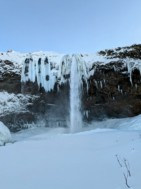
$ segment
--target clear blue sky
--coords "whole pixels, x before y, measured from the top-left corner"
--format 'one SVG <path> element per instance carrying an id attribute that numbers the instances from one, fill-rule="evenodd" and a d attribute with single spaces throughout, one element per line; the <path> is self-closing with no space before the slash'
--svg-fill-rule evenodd
<path id="1" fill-rule="evenodd" d="M 141 0 L 0 0 L 0 51 L 5 51 L 9 49 L 24 52 L 30 52 L 42 50 L 45 51 L 52 51 L 69 53 L 82 52 L 94 52 L 101 49 L 109 48 L 137 43 L 141 43 Z"/>

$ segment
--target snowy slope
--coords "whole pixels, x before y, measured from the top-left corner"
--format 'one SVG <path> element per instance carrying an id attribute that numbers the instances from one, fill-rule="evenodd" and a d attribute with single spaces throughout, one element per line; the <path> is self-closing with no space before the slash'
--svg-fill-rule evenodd
<path id="1" fill-rule="evenodd" d="M 11 72 L 18 73 L 16 74 L 21 74 L 21 70 L 22 68 L 23 62 L 27 55 L 26 53 L 22 54 L 24 53 L 20 53 L 13 51 L 9 51 L 11 52 L 1 52 L 0 55 L 0 61 L 1 59 L 0 66 L 1 66 L 0 71 L 2 73 L 7 72 L 5 73 Z M 12 67 L 11 65 L 4 65 L 6 64 L 2 62 L 4 61 L 7 60 L 13 63 Z"/>
<path id="2" fill-rule="evenodd" d="M 21 65 L 23 61 L 26 57 L 28 53 L 22 53 L 14 51 L 9 51 L 5 52 L 1 52 L 0 55 L 0 59 L 3 60 L 8 60 L 14 62 L 12 63 L 16 63 L 20 65 Z"/>
<path id="3" fill-rule="evenodd" d="M 140 174 L 141 166 L 141 124 L 137 131 L 131 129 L 134 121 L 134 129 L 141 121 L 141 117 L 139 116 L 134 118 L 123 119 L 120 123 L 120 125 L 124 123 L 124 129 L 128 126 L 129 130 L 123 130 L 101 129 L 91 130 L 74 134 L 69 134 L 67 130 L 59 128 L 54 129 L 44 128 L 33 128 L 19 133 L 13 134 L 13 140 L 19 140 L 13 144 L 8 144 L 5 146 L 0 148 L 0 165 L 1 169 L 0 174 L 1 188 L 8 189 L 14 188 L 15 189 L 32 189 L 30 188 L 39 189 L 47 189 L 45 188 L 54 189 L 91 189 L 95 188 L 100 189 L 125 189 L 129 188 L 134 189 L 141 189 L 141 172 Z M 116 118 L 111 125 L 117 123 Z M 130 127 L 131 122 L 132 126 Z"/>
<path id="4" fill-rule="evenodd" d="M 3 115 L 10 114 L 8 113 L 14 112 L 12 113 L 17 112 L 22 112 L 27 111 L 26 106 L 27 108 L 27 104 L 28 106 L 30 101 L 30 103 L 36 98 L 38 97 L 33 95 L 32 96 L 30 95 L 16 94 L 10 93 L 12 94 L 5 92 L 0 92 L 0 116 Z"/>

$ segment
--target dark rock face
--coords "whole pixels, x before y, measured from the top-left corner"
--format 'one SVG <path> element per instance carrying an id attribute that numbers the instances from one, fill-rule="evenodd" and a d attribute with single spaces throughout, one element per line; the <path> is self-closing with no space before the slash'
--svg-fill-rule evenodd
<path id="1" fill-rule="evenodd" d="M 1 59 L 0 64 L 0 68 L 1 66 L 0 73 L 0 91 L 6 91 L 10 93 L 20 93 L 21 91 L 21 84 L 20 79 L 21 81 L 21 75 L 19 70 L 19 74 L 17 71 L 16 73 L 16 68 L 15 68 L 13 63 L 11 61 L 7 60 L 3 61 Z"/>
<path id="2" fill-rule="evenodd" d="M 47 93 L 44 91 L 40 92 L 40 90 L 39 89 L 38 93 L 40 97 L 36 99 L 32 105 L 30 106 L 28 106 L 28 110 L 34 114 L 38 115 L 38 118 L 44 121 L 46 126 L 52 126 L 56 124 L 55 122 L 57 122 L 57 124 L 61 126 L 64 125 L 66 126 L 69 116 L 70 107 L 69 100 L 69 84 L 65 84 L 67 85 L 62 85 L 60 88 L 60 92 L 58 92 L 55 90 Z M 33 84 L 31 85 L 35 85 L 37 84 Z M 31 87 L 30 90 L 31 92 Z"/>
<path id="3" fill-rule="evenodd" d="M 86 82 L 82 77 L 83 84 L 82 89 L 82 112 L 84 121 L 92 121 L 96 119 L 100 120 L 106 117 L 113 118 L 129 117 L 141 114 L 141 77 L 139 69 L 135 68 L 129 74 L 128 65 L 128 61 L 126 66 L 124 59 L 131 58 L 133 62 L 141 59 L 141 45 L 133 45 L 129 47 L 119 48 L 108 50 L 100 51 L 99 54 L 105 57 L 109 60 L 109 63 L 103 64 L 100 62 L 94 63 L 89 71 L 94 70 L 94 74 L 88 78 L 88 86 Z M 0 117 L 0 121 L 3 121 L 12 131 L 16 131 L 22 129 L 25 123 L 30 123 L 38 121 L 38 119 L 44 120 L 46 127 L 50 125 L 49 123 L 56 119 L 61 126 L 63 122 L 66 126 L 66 120 L 69 120 L 69 111 L 70 107 L 69 96 L 69 82 L 60 85 L 56 82 L 53 90 L 46 93 L 43 87 L 37 85 L 37 81 L 34 83 L 28 80 L 26 83 L 20 82 L 21 78 L 20 73 L 16 73 L 12 71 L 13 63 L 9 61 L 1 61 L 0 64 L 6 71 L 0 70 L 0 91 L 4 90 L 10 93 L 21 93 L 26 94 L 37 95 L 40 97 L 35 99 L 32 103 L 27 104 L 27 112 L 12 113 L 8 115 L 4 115 Z M 64 79 L 70 79 L 70 74 L 64 76 Z M 25 59 L 25 62 L 29 64 L 31 59 Z M 44 61 L 47 65 L 49 61 L 47 57 Z M 50 80 L 49 75 L 46 75 L 46 80 L 49 81 Z M 38 64 L 41 64 L 41 58 L 38 59 Z M 114 58 L 118 58 L 117 60 Z"/>
<path id="4" fill-rule="evenodd" d="M 13 63 L 14 62 L 12 62 L 8 60 L 2 61 L 4 60 L 0 60 L 0 92 L 7 91 L 5 92 L 17 94 L 21 93 L 21 69 L 17 69 Z M 14 112 L 0 114 L 0 121 L 1 121 L 6 125 L 8 126 L 10 130 L 14 132 L 17 131 L 18 131 L 26 127 L 26 124 L 35 122 L 36 120 L 37 115 L 33 114 L 33 113 L 28 111 L 28 109 L 23 112 L 23 110 L 16 112 L 12 111 Z M 6 104 L 8 102 L 2 102 Z M 30 102 L 31 101 L 27 102 L 30 103 Z M 27 103 L 26 101 L 25 103 Z M 12 102 L 12 99 L 11 100 Z"/>
<path id="5" fill-rule="evenodd" d="M 129 76 L 127 73 L 121 73 L 126 71 L 121 65 L 125 63 L 119 62 L 113 62 L 108 64 L 101 66 L 98 65 L 95 71 L 95 74 L 89 78 L 89 86 L 88 95 L 85 88 L 85 90 L 83 95 L 84 109 L 88 110 L 90 111 L 90 115 L 89 119 L 91 120 L 95 117 L 96 118 L 102 118 L 103 116 L 110 117 L 128 117 L 137 115 L 141 113 L 141 98 L 140 94 L 141 90 L 141 83 L 139 82 L 141 78 L 137 70 L 132 73 L 132 84 L 131 84 Z M 114 69 L 112 69 L 112 65 L 116 66 L 118 71 L 114 71 Z"/>
<path id="6" fill-rule="evenodd" d="M 115 49 L 110 49 L 102 51 L 99 52 L 99 54 L 103 56 L 107 56 L 107 57 L 112 59 L 113 58 L 122 58 L 122 59 L 126 58 L 141 59 L 141 44 L 135 44 L 131 46 L 121 47 L 123 48 L 119 47 Z"/>
<path id="7" fill-rule="evenodd" d="M 91 121 L 95 119 L 102 119 L 106 117 L 118 118 L 125 117 L 129 117 L 137 115 L 141 113 L 141 78 L 140 73 L 138 69 L 133 69 L 131 74 L 131 78 L 129 72 L 128 67 L 128 62 L 126 66 L 124 60 L 127 58 L 132 58 L 133 62 L 141 58 L 141 45 L 133 45 L 129 47 L 118 48 L 109 50 L 101 51 L 98 53 L 102 56 L 105 56 L 110 62 L 106 64 L 101 64 L 100 62 L 94 63 L 91 70 L 95 70 L 93 76 L 92 74 L 88 80 L 88 91 L 85 81 L 83 81 L 82 94 L 82 112 L 84 115 L 84 121 Z M 24 92 L 28 92 L 32 94 L 39 93 L 41 94 L 39 99 L 34 108 L 31 108 L 31 111 L 35 110 L 43 114 L 47 114 L 47 118 L 51 114 L 55 116 L 59 116 L 57 112 L 61 112 L 60 119 L 66 119 L 69 115 L 69 84 L 64 86 L 59 86 L 59 95 L 57 92 L 56 88 L 51 92 L 46 93 L 42 87 L 38 87 L 36 83 L 28 82 L 23 84 L 24 88 Z M 53 104 L 53 106 L 49 106 L 46 104 Z M 85 112 L 88 112 L 88 116 L 85 115 Z M 113 59 L 118 58 L 118 61 Z M 132 77 L 132 84 L 130 78 L 131 80 Z"/>
<path id="8" fill-rule="evenodd" d="M 84 118 L 85 121 L 91 121 L 97 119 L 102 119 L 106 117 L 118 118 L 135 116 L 141 113 L 141 83 L 137 82 L 141 79 L 137 71 L 132 72 L 132 86 L 130 81 L 129 74 L 123 74 L 121 73 L 123 70 L 121 62 L 114 62 L 104 66 L 97 66 L 96 70 L 94 75 L 89 78 L 88 83 L 88 92 L 84 83 L 82 91 L 82 112 L 88 111 L 89 116 Z M 58 117 L 59 120 L 64 120 L 69 117 L 69 85 L 60 86 L 60 93 L 54 91 L 46 93 L 42 90 L 42 93 L 40 93 L 41 89 L 37 90 L 40 94 L 40 98 L 29 108 L 31 112 L 41 113 L 39 114 L 45 115 L 46 119 L 53 117 Z M 29 91 L 33 94 L 34 87 L 38 85 L 30 83 L 30 87 L 31 86 Z M 114 71 L 111 66 L 111 64 L 116 65 L 119 71 Z"/>
<path id="9" fill-rule="evenodd" d="M 16 94 L 21 92 L 21 85 L 20 80 L 21 76 L 13 73 L 14 74 L 6 74 L 2 75 L 2 78 L 0 78 L 0 91 L 6 91 L 10 93 L 16 93 Z"/>
<path id="10" fill-rule="evenodd" d="M 117 117 L 119 118 L 124 117 L 128 117 L 137 115 L 141 113 L 141 77 L 140 73 L 138 69 L 133 69 L 131 74 L 132 82 L 131 84 L 129 73 L 126 66 L 125 67 L 124 58 L 132 58 L 133 62 L 137 59 L 141 59 L 141 45 L 133 45 L 129 47 L 118 48 L 114 50 L 108 50 L 98 52 L 102 55 L 108 57 L 109 63 L 104 65 L 99 64 L 95 65 L 95 71 L 94 75 L 89 78 L 89 89 L 87 93 L 85 88 L 83 95 L 84 109 L 89 111 L 89 116 L 88 120 L 92 120 L 95 118 L 112 117 Z M 109 61 L 113 58 L 119 58 L 122 60 L 115 61 Z"/>
<path id="11" fill-rule="evenodd" d="M 29 112 L 21 112 L 17 113 L 13 113 L 6 115 L 1 116 L 0 119 L 6 126 L 8 126 L 11 131 L 14 132 L 20 131 L 21 129 L 25 129 L 29 127 L 27 126 L 31 123 L 35 122 L 36 120 L 35 115 L 33 113 Z"/>

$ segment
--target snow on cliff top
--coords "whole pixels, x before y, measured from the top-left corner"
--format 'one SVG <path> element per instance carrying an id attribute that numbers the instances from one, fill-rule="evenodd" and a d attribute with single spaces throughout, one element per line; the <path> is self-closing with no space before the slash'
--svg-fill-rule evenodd
<path id="1" fill-rule="evenodd" d="M 57 62 L 55 63 L 60 63 L 60 62 L 63 57 L 63 56 L 68 55 L 66 54 L 60 54 L 62 53 L 43 51 L 28 53 L 22 53 L 14 51 L 10 50 L 12 51 L 2 52 L 0 52 L 0 60 L 8 60 L 13 62 L 14 63 L 19 63 L 17 64 L 22 65 L 25 59 L 28 58 L 32 57 L 35 61 L 36 60 L 40 58 L 44 58 L 47 57 L 52 61 Z M 103 62 L 107 63 L 110 61 L 105 57 L 107 56 L 102 56 L 97 53 L 85 54 L 81 53 L 83 54 L 74 54 L 77 55 L 75 56 L 80 55 L 82 59 L 88 63 L 99 62 Z M 69 55 L 71 56 L 73 54 L 68 54 Z"/>
<path id="2" fill-rule="evenodd" d="M 81 75 L 87 84 L 87 79 L 92 75 L 94 75 L 95 71 L 97 65 L 104 65 L 108 63 L 113 62 L 121 61 L 124 67 L 127 67 L 127 71 L 129 74 L 131 85 L 132 83 L 132 71 L 137 68 L 141 74 L 141 64 L 140 49 L 138 50 L 128 47 L 130 48 L 120 48 L 120 50 L 114 49 L 102 51 L 92 54 L 75 54 L 69 55 L 65 54 L 61 54 L 53 52 L 42 52 L 44 51 L 29 53 L 21 53 L 13 51 L 8 51 L 0 54 L 0 60 L 8 60 L 13 62 L 15 66 L 15 70 L 20 70 L 19 72 L 20 74 L 22 69 L 21 81 L 23 82 L 30 81 L 35 82 L 36 77 L 38 85 L 44 87 L 45 91 L 49 91 L 53 89 L 56 82 L 64 83 L 68 80 L 65 77 L 70 74 L 70 69 L 73 58 L 74 57 L 77 64 L 78 64 L 78 68 Z"/>
<path id="3" fill-rule="evenodd" d="M 99 52 L 106 52 L 106 50 L 95 53 L 70 54 L 66 54 L 54 52 L 46 51 L 41 51 L 29 53 L 24 53 L 18 52 L 11 50 L 10 51 L 4 52 L 0 52 L 0 60 L 8 60 L 16 64 L 18 64 L 21 66 L 22 66 L 26 58 L 31 58 L 31 56 L 34 60 L 38 60 L 40 58 L 45 59 L 43 58 L 47 57 L 51 60 L 49 61 L 55 62 L 58 64 L 60 64 L 63 57 L 67 55 L 72 56 L 72 55 L 79 56 L 80 56 L 82 60 L 86 62 L 88 66 L 90 66 L 94 63 L 99 63 L 106 64 L 112 61 L 117 61 L 123 59 L 126 61 L 133 60 L 132 58 L 125 58 L 113 57 L 106 54 L 102 54 Z M 129 49 L 121 48 L 118 52 L 118 53 L 123 52 L 126 50 L 126 52 L 128 51 L 129 53 L 132 49 L 133 48 Z M 117 50 L 115 49 L 110 50 L 114 52 Z"/>
<path id="4" fill-rule="evenodd" d="M 0 59 L 3 60 L 8 60 L 14 62 L 12 63 L 17 63 L 21 65 L 25 59 L 32 56 L 32 57 L 36 59 L 37 57 L 37 59 L 41 57 L 43 57 L 43 58 L 47 56 L 57 61 L 61 60 L 59 59 L 65 54 L 61 54 L 53 52 L 44 52 L 42 51 L 30 53 L 22 53 L 14 51 L 10 50 L 12 51 L 2 52 L 0 52 Z"/>
<path id="5" fill-rule="evenodd" d="M 86 62 L 102 62 L 107 63 L 111 61 L 122 59 L 127 59 L 125 58 L 132 59 L 141 59 L 141 44 L 135 44 L 133 45 L 124 47 L 120 47 L 111 49 L 107 49 L 100 51 L 96 53 L 84 53 L 74 54 L 77 55 L 81 55 Z M 38 58 L 47 56 L 50 58 L 54 59 L 54 61 L 59 62 L 60 62 L 60 59 L 67 54 L 48 51 L 43 51 L 23 53 L 18 52 L 11 50 L 6 51 L 8 52 L 0 52 L 0 60 L 9 60 L 16 63 L 22 64 L 24 59 L 31 56 L 34 58 Z M 68 54 L 69 55 L 71 56 L 71 54 Z"/>

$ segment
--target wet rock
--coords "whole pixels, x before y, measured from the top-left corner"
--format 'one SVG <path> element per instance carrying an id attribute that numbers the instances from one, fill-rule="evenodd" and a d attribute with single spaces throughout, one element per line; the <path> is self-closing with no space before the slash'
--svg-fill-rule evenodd
<path id="1" fill-rule="evenodd" d="M 19 130 L 24 129 L 28 127 L 28 124 L 31 124 L 35 122 L 36 120 L 37 115 L 35 116 L 36 115 L 30 112 L 20 112 L 18 113 L 13 113 L 6 115 L 4 115 L 0 117 L 0 121 L 2 121 L 10 130 L 10 131 L 14 132 L 21 131 Z"/>
<path id="2" fill-rule="evenodd" d="M 141 91 L 141 77 L 139 71 L 135 69 L 132 73 L 132 84 L 131 82 L 128 73 L 123 73 L 123 71 L 127 72 L 128 71 L 124 68 L 125 69 L 123 70 L 123 67 L 124 63 L 120 62 L 113 62 L 102 66 L 98 65 L 93 76 L 90 77 L 89 82 L 89 87 L 88 94 L 87 96 L 86 89 L 83 95 L 84 110 L 89 110 L 89 120 L 92 120 L 99 117 L 103 117 L 104 114 L 107 117 L 128 117 L 137 115 L 141 113 L 141 99 L 140 95 Z M 116 69 L 112 69 L 113 65 Z"/>
<path id="3" fill-rule="evenodd" d="M 6 61 L 1 61 L 0 64 L 0 91 L 6 91 L 10 93 L 16 93 L 16 94 L 21 92 L 21 70 L 16 68 L 13 63 L 14 62 L 12 62 L 8 60 L 4 60 Z"/>

